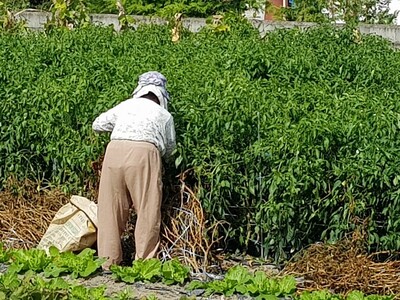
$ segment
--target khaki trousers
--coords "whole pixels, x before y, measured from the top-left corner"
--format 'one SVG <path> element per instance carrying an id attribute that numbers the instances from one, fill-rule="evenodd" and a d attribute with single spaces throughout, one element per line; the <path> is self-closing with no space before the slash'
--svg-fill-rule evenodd
<path id="1" fill-rule="evenodd" d="M 103 164 L 99 188 L 98 209 L 98 256 L 109 259 L 102 265 L 105 270 L 114 264 L 119 264 L 122 260 L 121 236 L 125 228 L 129 215 L 129 209 L 133 206 L 137 214 L 137 219 L 135 229 L 135 236 L 136 258 L 151 258 L 156 255 L 159 245 L 159 240 L 161 217 L 162 185 L 161 176 L 161 155 L 157 148 L 151 143 L 122 140 L 113 140 L 108 144 Z"/>

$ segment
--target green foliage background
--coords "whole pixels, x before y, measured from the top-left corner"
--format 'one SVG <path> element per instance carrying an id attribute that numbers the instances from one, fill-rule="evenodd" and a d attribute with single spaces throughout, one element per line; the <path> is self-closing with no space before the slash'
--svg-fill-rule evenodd
<path id="1" fill-rule="evenodd" d="M 141 73 L 150 70 L 160 70 L 169 79 L 168 87 L 172 96 L 171 109 L 176 122 L 178 148 L 175 156 L 177 168 L 170 166 L 167 178 L 177 184 L 175 176 L 186 169 L 192 169 L 188 183 L 197 190 L 210 222 L 225 220 L 231 224 L 226 230 L 227 236 L 244 247 L 250 243 L 265 247 L 268 254 L 280 259 L 314 241 L 339 239 L 363 222 L 370 249 L 400 249 L 399 131 L 400 125 L 400 82 L 399 78 L 400 56 L 386 40 L 366 35 L 360 40 L 352 30 L 318 27 L 303 32 L 298 29 L 271 32 L 263 40 L 251 25 L 235 21 L 230 24 L 230 31 L 217 33 L 206 29 L 197 34 L 185 33 L 180 43 L 172 44 L 169 28 L 164 26 L 143 26 L 136 30 L 117 34 L 110 28 L 83 28 L 72 31 L 56 30 L 49 33 L 0 34 L 0 178 L 5 179 L 11 176 L 47 181 L 53 185 L 61 185 L 69 192 L 78 193 L 94 178 L 89 164 L 104 152 L 108 137 L 95 135 L 91 129 L 91 123 L 97 115 L 129 97 Z"/>
<path id="2" fill-rule="evenodd" d="M 179 12 L 183 13 L 187 16 L 204 17 L 228 11 L 243 12 L 247 6 L 256 7 L 260 5 L 263 1 L 255 0 L 229 0 L 225 1 L 213 0 L 181 0 L 177 1 L 165 0 L 147 0 L 143 1 L 133 0 L 121 0 L 122 3 L 128 14 L 135 14 L 144 15 L 155 14 L 169 16 Z M 91 11 L 96 12 L 118 13 L 115 3 L 115 0 L 87 0 L 87 5 Z"/>
<path id="3" fill-rule="evenodd" d="M 277 15 L 288 21 L 313 22 L 330 22 L 343 21 L 347 24 L 361 23 L 374 24 L 394 24 L 399 12 L 390 10 L 391 0 L 354 0 L 350 1 L 346 0 L 339 0 L 333 2 L 329 0 L 295 0 L 295 5 L 292 7 L 279 9 Z"/>
<path id="4" fill-rule="evenodd" d="M 120 0 L 128 14 L 149 15 L 173 16 L 173 14 L 180 12 L 187 16 L 198 17 L 206 17 L 214 14 L 218 14 L 224 12 L 235 12 L 240 13 L 244 11 L 249 7 L 258 7 L 265 2 L 262 0 L 226 0 L 224 1 L 214 0 L 142 0 Z M 116 4 L 116 0 L 75 0 L 69 2 L 73 4 L 78 2 L 86 6 L 91 13 L 119 13 Z M 50 9 L 55 0 L 2 0 L 6 7 L 12 10 L 18 10 L 30 7 L 48 10 Z M 58 3 L 65 1 L 61 1 L 57 0 Z"/>

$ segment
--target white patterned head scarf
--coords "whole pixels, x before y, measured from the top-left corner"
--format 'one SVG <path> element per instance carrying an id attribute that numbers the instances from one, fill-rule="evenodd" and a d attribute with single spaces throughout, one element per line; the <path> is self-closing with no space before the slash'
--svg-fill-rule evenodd
<path id="1" fill-rule="evenodd" d="M 158 97 L 160 104 L 163 108 L 168 109 L 168 102 L 170 98 L 169 94 L 166 88 L 167 80 L 164 75 L 158 72 L 154 71 L 150 71 L 142 74 L 139 77 L 138 85 L 132 94 L 133 98 L 138 98 L 150 92 L 154 93 Z"/>

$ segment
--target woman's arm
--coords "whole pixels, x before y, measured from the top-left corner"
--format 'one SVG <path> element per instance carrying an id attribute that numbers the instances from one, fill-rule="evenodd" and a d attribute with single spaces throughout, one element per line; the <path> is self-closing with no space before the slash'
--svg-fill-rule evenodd
<path id="1" fill-rule="evenodd" d="M 101 115 L 96 118 L 92 125 L 92 127 L 94 131 L 99 133 L 104 132 L 112 132 L 114 128 L 117 117 L 116 111 L 118 107 L 115 107 L 101 114 Z"/>

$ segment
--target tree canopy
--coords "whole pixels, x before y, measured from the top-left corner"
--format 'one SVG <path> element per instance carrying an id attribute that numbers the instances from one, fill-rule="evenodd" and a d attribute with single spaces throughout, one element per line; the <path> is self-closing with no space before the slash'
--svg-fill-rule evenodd
<path id="1" fill-rule="evenodd" d="M 179 12 L 187 16 L 200 17 L 205 17 L 224 12 L 234 12 L 241 13 L 249 8 L 260 7 L 267 0 L 226 0 L 222 1 L 218 0 L 120 0 L 127 14 L 151 15 L 155 14 L 163 16 L 168 15 L 172 15 Z M 12 9 L 19 9 L 28 7 L 49 9 L 52 4 L 64 2 L 69 3 L 74 1 L 68 0 L 2 0 L 6 6 Z M 116 4 L 116 0 L 77 0 L 88 8 L 89 12 L 94 13 L 119 13 Z"/>

